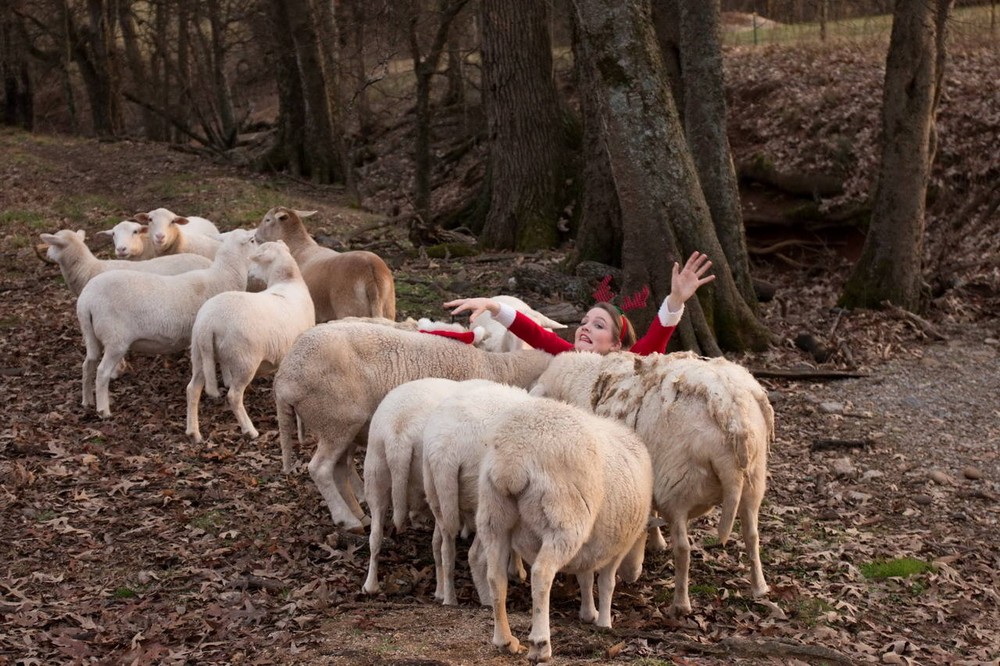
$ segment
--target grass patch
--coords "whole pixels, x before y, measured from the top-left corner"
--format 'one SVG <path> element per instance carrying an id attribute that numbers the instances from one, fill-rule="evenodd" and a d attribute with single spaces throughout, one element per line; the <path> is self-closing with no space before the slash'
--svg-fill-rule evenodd
<path id="1" fill-rule="evenodd" d="M 33 231 L 43 232 L 50 228 L 51 224 L 46 217 L 36 211 L 16 210 L 3 211 L 0 215 L 0 224 L 6 225 L 13 224 L 21 224 Z"/>
<path id="2" fill-rule="evenodd" d="M 128 599 L 133 598 L 137 596 L 137 591 L 131 588 L 122 586 L 117 588 L 113 591 L 112 596 L 117 599 Z"/>
<path id="3" fill-rule="evenodd" d="M 935 570 L 931 563 L 909 557 L 886 560 L 878 560 L 860 565 L 860 570 L 866 579 L 881 580 L 891 578 L 904 578 Z"/>
<path id="4" fill-rule="evenodd" d="M 822 599 L 812 598 L 804 598 L 799 601 L 793 613 L 804 625 L 812 627 L 818 623 L 820 617 L 834 610 L 833 606 Z"/>
<path id="5" fill-rule="evenodd" d="M 81 196 L 71 197 L 56 204 L 56 211 L 59 216 L 67 218 L 71 222 L 79 224 L 87 222 L 96 222 L 102 225 L 111 226 L 106 223 L 114 218 L 104 212 L 117 209 L 116 205 L 109 199 L 103 196 L 89 194 Z"/>
<path id="6" fill-rule="evenodd" d="M 695 584 L 689 586 L 689 594 L 694 596 L 706 598 L 713 598 L 718 595 L 719 590 L 716 586 L 707 584 Z"/>
<path id="7" fill-rule="evenodd" d="M 225 518 L 224 513 L 212 510 L 195 517 L 189 523 L 190 526 L 208 533 L 216 534 L 225 523 Z"/>

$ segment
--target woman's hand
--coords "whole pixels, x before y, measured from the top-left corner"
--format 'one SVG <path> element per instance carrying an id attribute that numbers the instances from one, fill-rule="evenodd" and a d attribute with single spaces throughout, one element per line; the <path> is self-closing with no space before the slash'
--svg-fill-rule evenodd
<path id="1" fill-rule="evenodd" d="M 483 312 L 490 312 L 493 317 L 499 315 L 500 303 L 488 298 L 479 297 L 477 298 L 467 298 L 454 300 L 444 303 L 444 307 L 449 308 L 453 308 L 450 314 L 454 315 L 466 312 L 470 312 L 470 321 L 474 322 Z"/>
<path id="2" fill-rule="evenodd" d="M 699 287 L 714 280 L 716 276 L 713 274 L 705 275 L 712 265 L 707 255 L 696 251 L 689 257 L 682 270 L 677 262 L 673 263 L 671 288 L 671 292 L 667 299 L 668 308 L 672 312 L 677 312 L 680 308 L 690 297 L 694 295 Z"/>

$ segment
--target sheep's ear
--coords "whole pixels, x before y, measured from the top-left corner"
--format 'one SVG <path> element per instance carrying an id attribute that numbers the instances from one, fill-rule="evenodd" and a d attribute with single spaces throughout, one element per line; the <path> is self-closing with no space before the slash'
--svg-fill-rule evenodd
<path id="1" fill-rule="evenodd" d="M 34 245 L 34 250 L 38 258 L 43 262 L 52 264 L 57 262 L 52 261 L 48 256 L 48 250 L 50 245 L 46 243 L 39 243 Z"/>
<path id="2" fill-rule="evenodd" d="M 142 234 L 147 234 L 148 232 L 148 226 L 144 224 L 140 226 L 139 233 Z"/>
<path id="3" fill-rule="evenodd" d="M 85 230 L 81 229 L 80 229 L 75 232 L 75 233 L 78 238 L 83 242 L 86 238 L 86 234 Z"/>
<path id="4" fill-rule="evenodd" d="M 175 224 L 181 225 L 185 225 L 189 222 L 187 218 L 181 217 L 176 217 L 171 221 Z"/>
<path id="5" fill-rule="evenodd" d="M 134 220 L 140 223 L 148 224 L 152 220 L 147 213 L 142 212 L 138 213 L 134 216 Z"/>
<path id="6" fill-rule="evenodd" d="M 113 236 L 114 232 L 113 230 L 100 230 L 94 234 L 96 235 L 94 236 L 109 236 L 109 237 Z"/>
<path id="7" fill-rule="evenodd" d="M 296 215 L 301 218 L 306 218 L 315 215 L 318 211 L 315 210 L 309 211 L 292 210 Z"/>
<path id="8" fill-rule="evenodd" d="M 274 218 L 280 221 L 284 221 L 290 218 L 288 211 L 283 210 L 279 210 L 274 212 Z"/>
<path id="9" fill-rule="evenodd" d="M 58 236 L 53 234 L 45 233 L 40 234 L 40 239 L 47 245 L 52 245 L 57 247 L 61 247 L 65 246 L 65 242 Z"/>
<path id="10" fill-rule="evenodd" d="M 545 397 L 546 393 L 544 385 L 537 382 L 529 391 L 529 395 L 536 397 Z"/>

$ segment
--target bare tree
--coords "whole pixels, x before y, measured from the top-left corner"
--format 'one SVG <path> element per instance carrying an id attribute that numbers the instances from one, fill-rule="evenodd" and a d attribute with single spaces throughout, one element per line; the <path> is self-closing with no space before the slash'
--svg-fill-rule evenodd
<path id="1" fill-rule="evenodd" d="M 685 346 L 715 355 L 722 349 L 736 350 L 765 347 L 771 338 L 740 294 L 718 240 L 669 88 L 656 40 L 648 4 L 639 0 L 573 0 L 579 28 L 580 50 L 594 71 L 595 95 L 599 117 L 593 120 L 602 128 L 602 145 L 607 154 L 612 181 L 623 218 L 622 262 L 627 292 L 649 285 L 653 303 L 663 299 L 669 291 L 671 265 L 695 249 L 720 259 L 715 262 L 716 282 L 690 303 L 680 333 Z M 654 314 L 650 311 L 636 314 L 639 325 L 645 325 Z"/>
<path id="2" fill-rule="evenodd" d="M 888 302 L 909 309 L 918 309 L 921 301 L 922 266 L 927 186 L 936 146 L 935 120 L 946 55 L 947 22 L 954 0 L 899 0 L 895 9 L 886 66 L 882 115 L 882 154 L 875 192 L 871 221 L 861 255 L 846 284 L 840 302 L 847 307 L 877 308 Z"/>
<path id="3" fill-rule="evenodd" d="M 3 83 L 3 125 L 16 126 L 29 130 L 33 129 L 34 119 L 34 99 L 33 84 L 27 56 L 27 38 L 23 24 L 15 15 L 6 3 L 0 10 L 0 77 Z"/>

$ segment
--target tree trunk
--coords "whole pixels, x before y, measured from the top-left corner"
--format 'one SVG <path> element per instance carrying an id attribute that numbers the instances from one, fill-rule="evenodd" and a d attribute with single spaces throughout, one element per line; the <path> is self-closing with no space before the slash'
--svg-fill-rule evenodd
<path id="1" fill-rule="evenodd" d="M 885 301 L 910 310 L 918 310 L 921 302 L 921 272 L 924 235 L 926 192 L 933 158 L 935 110 L 944 63 L 946 21 L 954 0 L 900 0 L 896 6 L 886 66 L 882 115 L 882 154 L 870 225 L 861 255 L 846 284 L 839 303 L 846 307 L 879 308 Z"/>
<path id="2" fill-rule="evenodd" d="M 740 294 L 753 311 L 757 310 L 757 302 L 751 278 L 737 177 L 727 133 L 727 116 L 719 20 L 720 0 L 705 0 L 697 2 L 682 2 L 680 13 L 680 47 L 685 106 L 684 121 L 687 142 L 694 160 L 702 190 L 709 208 L 717 235 Z"/>
<path id="3" fill-rule="evenodd" d="M 275 143 L 261 159 L 259 166 L 264 171 L 277 171 L 286 170 L 299 177 L 307 170 L 305 150 L 306 137 L 305 132 L 306 118 L 305 101 L 298 73 L 295 46 L 291 36 L 285 2 L 267 2 L 267 19 L 259 18 L 254 23 L 254 33 L 259 42 L 270 45 L 265 52 L 268 61 L 275 74 L 278 94 L 278 108 L 277 127 Z"/>
<path id="4" fill-rule="evenodd" d="M 32 81 L 26 55 L 27 51 L 26 40 L 22 27 L 16 20 L 9 7 L 5 6 L 0 12 L 0 76 L 3 82 L 3 124 L 7 126 L 15 126 L 29 131 L 33 129 L 34 115 L 34 102 Z"/>
<path id="5" fill-rule="evenodd" d="M 715 260 L 716 282 L 689 303 L 680 335 L 688 346 L 705 353 L 718 354 L 720 347 L 728 350 L 761 349 L 769 343 L 769 335 L 739 294 L 715 231 L 667 84 L 647 4 L 637 0 L 573 0 L 579 22 L 581 47 L 595 65 L 599 117 L 613 181 L 624 220 L 622 257 L 627 293 L 650 285 L 652 306 L 634 316 L 639 326 L 645 326 L 655 314 L 655 307 L 669 294 L 672 261 L 683 261 L 684 255 L 698 248 Z"/>
<path id="6" fill-rule="evenodd" d="M 685 103 L 681 64 L 681 38 L 680 34 L 681 22 L 679 0 L 652 0 L 652 9 L 653 23 L 674 101 L 682 124 L 684 123 Z"/>
<path id="7" fill-rule="evenodd" d="M 103 0 L 87 0 L 87 23 L 77 26 L 68 7 L 66 25 L 72 49 L 72 56 L 78 67 L 88 96 L 94 133 L 100 136 L 115 136 L 120 133 L 122 126 L 120 84 L 115 44 L 115 17 Z"/>
<path id="8" fill-rule="evenodd" d="M 332 79 L 321 49 L 317 28 L 317 17 L 311 9 L 309 0 L 285 0 L 284 4 L 295 49 L 298 77 L 300 81 L 305 103 L 306 122 L 305 129 L 306 142 L 304 146 L 307 174 L 313 180 L 320 183 L 330 183 L 342 180 L 341 168 L 342 162 L 335 139 L 333 110 L 330 106 Z M 284 0 L 272 0 L 279 3 Z"/>
<path id="9" fill-rule="evenodd" d="M 219 147 L 225 149 L 232 148 L 236 143 L 238 131 L 230 85 L 225 70 L 227 49 L 226 44 L 227 27 L 222 17 L 219 0 L 208 0 L 207 5 L 210 33 L 210 52 L 208 56 L 210 60 L 211 83 L 219 127 L 218 134 Z"/>
<path id="10" fill-rule="evenodd" d="M 557 221 L 561 207 L 562 184 L 567 176 L 562 147 L 561 115 L 552 72 L 552 56 L 547 3 L 530 0 L 483 0 L 482 7 L 483 92 L 489 142 L 489 205 L 479 242 L 488 247 L 527 250 L 551 247 L 558 241 Z"/>

